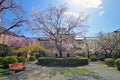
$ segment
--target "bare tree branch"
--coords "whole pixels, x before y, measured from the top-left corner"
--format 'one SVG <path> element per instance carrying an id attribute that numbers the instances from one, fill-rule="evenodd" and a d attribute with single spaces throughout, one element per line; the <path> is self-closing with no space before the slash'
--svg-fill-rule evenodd
<path id="1" fill-rule="evenodd" d="M 5 32 L 10 30 L 11 29 L 16 28 L 14 27 L 19 27 L 28 20 L 24 19 L 26 18 L 22 16 L 24 16 L 24 11 L 22 7 L 23 6 L 21 6 L 13 0 L 0 0 L 0 15 L 1 13 L 2 22 L 0 23 L 5 24 L 6 24 L 6 20 L 4 18 L 5 15 L 3 14 L 7 14 L 7 11 L 10 11 L 9 14 L 14 14 L 12 15 L 16 18 L 14 19 L 9 20 L 9 22 L 7 21 L 9 24 L 4 26 L 2 25 L 0 25 L 1 26 L 6 27 L 4 28 L 8 28 L 7 29 L 0 33 L 1 34 L 5 33 Z"/>
<path id="2" fill-rule="evenodd" d="M 67 40 L 69 43 L 69 37 L 74 38 L 75 36 L 73 35 L 79 32 L 81 32 L 82 34 L 81 28 L 85 28 L 84 23 L 85 20 L 83 19 L 86 19 L 86 14 L 85 16 L 81 16 L 81 15 L 78 17 L 77 17 L 70 15 L 66 15 L 65 12 L 67 12 L 68 7 L 67 9 L 66 5 L 62 5 L 58 7 L 51 6 L 49 7 L 44 11 L 41 11 L 33 9 L 33 23 L 31 23 L 35 25 L 33 28 L 33 26 L 29 28 L 32 28 L 32 31 L 37 31 L 37 30 L 38 28 L 39 30 L 38 29 L 39 32 L 43 32 L 41 31 L 45 32 L 42 34 L 44 34 L 55 43 L 56 47 L 59 52 L 59 57 L 62 57 L 63 47 L 63 42 L 65 45 L 65 40 L 67 44 Z M 78 29 L 79 31 L 75 31 L 76 28 L 76 30 Z M 82 14 L 81 12 L 80 14 Z"/>
<path id="3" fill-rule="evenodd" d="M 9 28 L 0 33 L 1 34 L 3 34 L 8 31 L 16 27 L 20 27 L 25 21 L 26 23 L 26 20 L 19 20 L 19 21 L 10 26 Z"/>

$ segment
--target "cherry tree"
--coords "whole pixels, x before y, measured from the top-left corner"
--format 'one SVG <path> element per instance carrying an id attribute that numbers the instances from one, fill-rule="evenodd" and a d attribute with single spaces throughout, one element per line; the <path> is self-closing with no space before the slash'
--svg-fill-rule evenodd
<path id="1" fill-rule="evenodd" d="M 21 48 L 19 47 L 30 46 L 38 44 L 38 41 L 35 39 L 31 39 L 23 37 L 20 37 L 9 35 L 7 36 L 6 36 L 5 40 L 5 44 L 6 44 L 12 48 L 17 49 Z"/>
<path id="2" fill-rule="evenodd" d="M 62 5 L 58 7 L 51 6 L 46 9 L 44 10 L 46 11 L 41 11 L 38 9 L 33 9 L 33 20 L 31 21 L 32 25 L 30 28 L 32 31 L 33 32 L 38 33 L 36 34 L 41 33 L 42 33 L 46 36 L 51 40 L 53 41 L 59 53 L 59 57 L 63 57 L 63 53 L 64 49 L 63 42 L 65 45 L 64 41 L 66 42 L 68 41 L 69 43 L 69 37 L 70 37 L 74 38 L 77 34 L 81 35 L 81 33 L 85 32 L 86 28 L 85 29 L 85 24 L 88 18 L 88 15 L 84 15 L 83 13 L 79 13 L 78 16 L 75 16 L 71 14 L 70 16 L 70 14 L 66 14 L 68 9 L 66 6 L 67 5 Z"/>
<path id="3" fill-rule="evenodd" d="M 105 53 L 106 57 L 111 57 L 112 53 L 117 49 L 119 49 L 120 38 L 120 34 L 118 33 L 104 33 L 100 32 L 97 37 L 98 37 L 97 43 L 100 47 L 101 52 Z"/>
<path id="4" fill-rule="evenodd" d="M 4 27 L 5 29 L 4 30 L 0 32 L 0 37 L 4 38 L 2 39 L 2 41 L 3 39 L 2 44 L 4 44 L 4 41 L 6 37 L 6 35 L 8 32 L 10 30 L 14 28 L 14 30 L 16 26 L 17 27 L 23 26 L 23 24 L 27 22 L 27 21 L 24 15 L 25 15 L 25 12 L 22 7 L 20 3 L 19 4 L 19 0 L 0 0 L 0 27 Z M 12 16 L 12 18 L 8 18 L 11 16 Z"/>

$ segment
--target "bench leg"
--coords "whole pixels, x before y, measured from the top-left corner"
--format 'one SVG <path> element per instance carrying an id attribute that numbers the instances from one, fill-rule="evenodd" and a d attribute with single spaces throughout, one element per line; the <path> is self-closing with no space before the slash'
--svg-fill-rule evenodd
<path id="1" fill-rule="evenodd" d="M 22 70 L 26 70 L 26 67 L 23 67 Z"/>
<path id="2" fill-rule="evenodd" d="M 17 70 L 14 70 L 15 75 L 17 72 Z"/>

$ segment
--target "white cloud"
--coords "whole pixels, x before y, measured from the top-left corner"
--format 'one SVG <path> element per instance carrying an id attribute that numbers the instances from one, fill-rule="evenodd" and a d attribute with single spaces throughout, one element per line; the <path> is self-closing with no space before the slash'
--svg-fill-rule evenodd
<path id="1" fill-rule="evenodd" d="M 103 6 L 100 6 L 99 9 L 103 9 Z"/>
<path id="2" fill-rule="evenodd" d="M 77 16 L 79 15 L 75 13 L 79 13 L 77 12 L 82 11 L 86 13 L 90 14 L 94 11 L 97 10 L 102 11 L 96 14 L 99 14 L 101 17 L 104 13 L 104 9 L 102 5 L 103 1 L 101 0 L 63 0 L 63 2 L 67 3 L 69 8 L 70 12 L 66 13 L 69 14 L 71 14 L 71 11 L 73 15 Z M 91 9 L 92 9 L 92 10 L 91 11 Z"/>
<path id="3" fill-rule="evenodd" d="M 69 5 L 74 7 L 74 8 L 78 7 L 78 8 L 82 7 L 85 8 L 99 8 L 102 3 L 102 0 L 68 0 L 67 3 L 68 1 Z"/>
<path id="4" fill-rule="evenodd" d="M 103 15 L 105 11 L 104 10 L 100 12 L 99 15 L 102 16 Z"/>

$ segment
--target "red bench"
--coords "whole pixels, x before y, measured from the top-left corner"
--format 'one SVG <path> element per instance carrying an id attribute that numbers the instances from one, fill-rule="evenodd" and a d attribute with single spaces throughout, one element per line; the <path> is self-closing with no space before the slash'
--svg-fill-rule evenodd
<path id="1" fill-rule="evenodd" d="M 18 62 L 20 63 L 13 64 L 9 64 L 9 70 L 14 70 L 14 71 L 22 69 L 22 70 L 25 69 L 25 66 L 23 62 Z"/>

